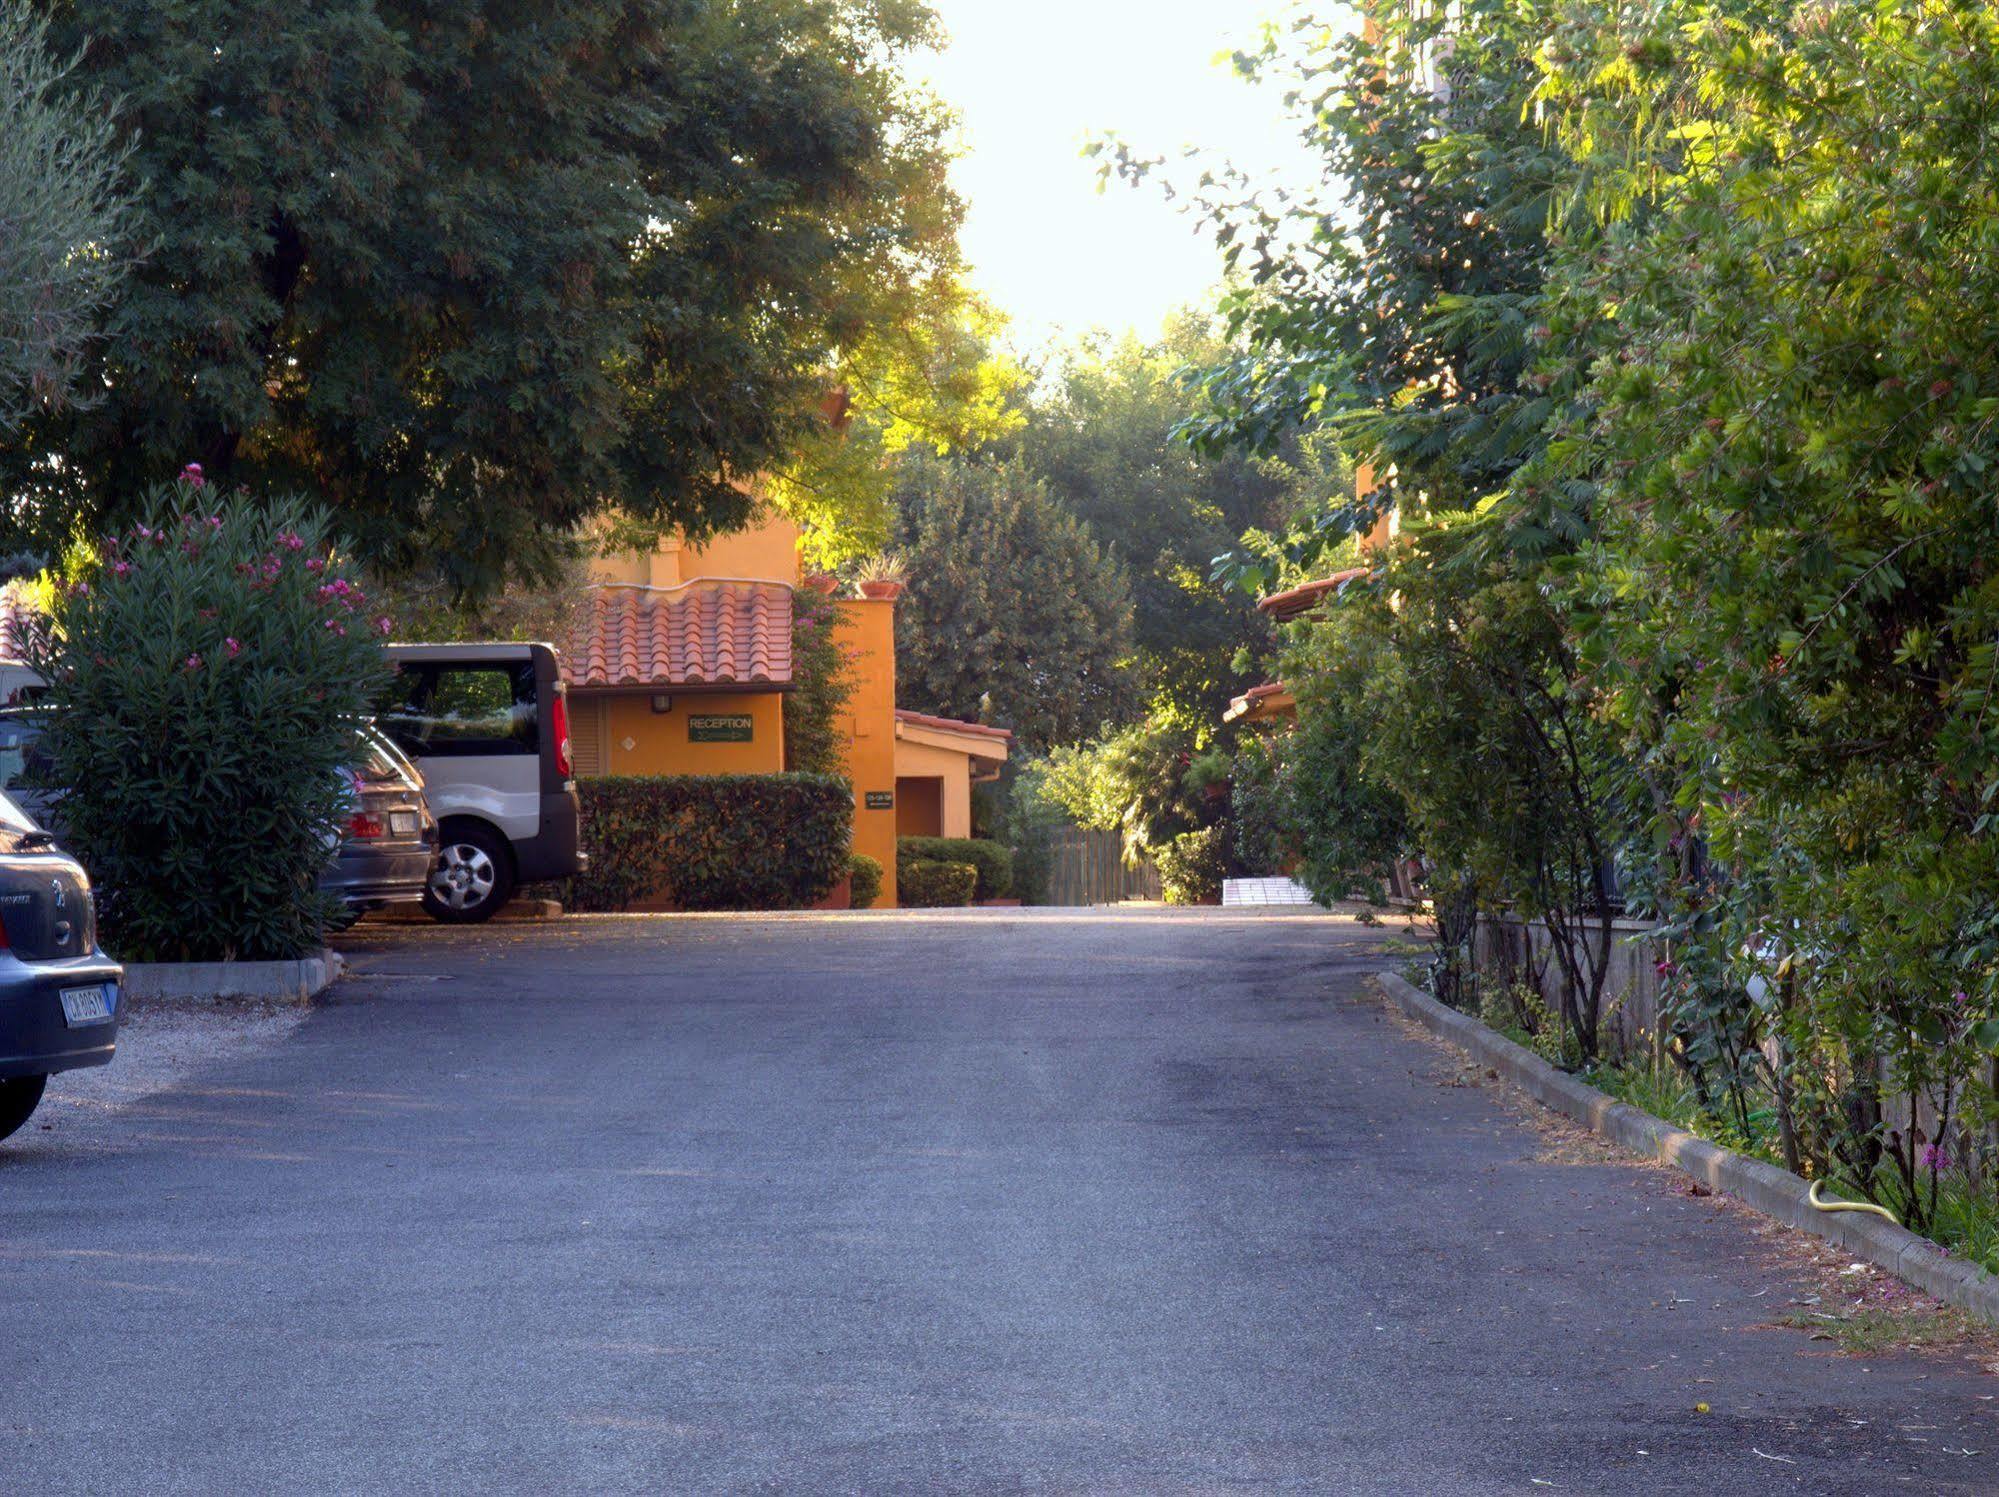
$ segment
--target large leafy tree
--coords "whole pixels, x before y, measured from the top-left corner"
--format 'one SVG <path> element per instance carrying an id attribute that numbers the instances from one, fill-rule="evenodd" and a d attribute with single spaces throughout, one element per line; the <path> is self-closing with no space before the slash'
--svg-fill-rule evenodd
<path id="1" fill-rule="evenodd" d="M 1753 1065 L 1773 1037 L 1797 1060 L 1778 1074 L 1789 1147 L 1835 1157 L 1864 1188 L 1882 1189 L 1881 1167 L 1904 1214 L 1920 1222 L 1935 1205 L 1939 1154 L 1884 1119 L 1873 1087 L 1923 1096 L 1938 1122 L 1991 1107 L 1990 1052 L 1999 1046 L 1999 853 L 1999 642 L 1992 475 L 1999 466 L 1999 364 L 1987 331 L 1999 314 L 1999 174 L 1984 144 L 1999 76 L 1999 21 L 1988 6 L 1926 0 L 1904 6 L 1671 8 L 1601 35 L 1567 27 L 1548 91 L 1579 150 L 1600 141 L 1594 172 L 1611 224 L 1594 253 L 1567 261 L 1550 305 L 1553 346 L 1571 351 L 1557 378 L 1587 380 L 1591 415 L 1546 463 L 1546 484 L 1591 483 L 1599 538 L 1585 555 L 1580 634 L 1606 685 L 1610 714 L 1650 756 L 1662 794 L 1654 824 L 1662 846 L 1702 836 L 1725 877 L 1667 867 L 1666 901 L 1694 955 L 1681 996 L 1704 1032 L 1727 1026 Z"/>
<path id="2" fill-rule="evenodd" d="M 1195 407 L 1179 371 L 1220 358 L 1223 347 L 1201 319 L 1176 317 L 1159 340 L 1148 345 L 1133 337 L 1085 342 L 1049 372 L 1045 393 L 1030 406 L 1024 428 L 1011 444 L 1020 461 L 1068 511 L 1081 519 L 1131 576 L 1140 687 L 1165 711 L 1188 722 L 1211 723 L 1236 687 L 1226 662 L 1238 642 L 1256 629 L 1256 616 L 1245 598 L 1216 587 L 1207 579 L 1211 561 L 1248 528 L 1269 526 L 1288 493 L 1287 482 L 1238 450 L 1200 455 L 1174 435 Z"/>
<path id="3" fill-rule="evenodd" d="M 57 57 L 47 46 L 47 27 L 18 0 L 0 0 L 0 435 L 32 412 L 56 409 L 73 398 L 75 373 L 125 267 L 115 248 L 128 232 L 129 200 L 122 183 L 117 127 L 103 97 L 70 93 L 64 86 L 74 63 Z"/>
<path id="4" fill-rule="evenodd" d="M 1131 671 L 1132 613 L 1128 580 L 1085 527 L 1017 467 L 912 458 L 900 467 L 900 539 L 909 556 L 909 581 L 897 627 L 898 698 L 911 708 L 1011 727 L 1029 750 L 1081 740 L 1129 711 L 1135 698 Z"/>
<path id="5" fill-rule="evenodd" d="M 1200 381 L 1201 407 L 1184 432 L 1202 451 L 1275 453 L 1298 432 L 1329 426 L 1374 482 L 1363 504 L 1349 492 L 1301 515 L 1282 552 L 1306 571 L 1392 506 L 1407 514 L 1467 509 L 1504 488 L 1523 459 L 1535 452 L 1556 406 L 1532 378 L 1538 306 L 1568 158 L 1532 114 L 1544 28 L 1535 13 L 1508 0 L 1473 0 L 1426 14 L 1382 6 L 1368 29 L 1304 5 L 1268 27 L 1261 47 L 1236 59 L 1248 79 L 1283 91 L 1305 143 L 1324 160 L 1322 181 L 1274 186 L 1207 162 L 1189 199 L 1212 232 L 1233 278 L 1220 304 L 1227 344 Z M 1224 570 L 1252 589 L 1270 584 L 1281 567 L 1251 556 Z M 1161 166 L 1119 147 L 1105 167 L 1142 180 Z"/>
<path id="6" fill-rule="evenodd" d="M 306 7 L 269 0 L 70 0 L 49 4 L 57 46 L 85 48 L 74 82 L 124 96 L 135 143 L 146 266 L 112 315 L 100 371 L 108 397 L 93 410 L 38 418 L 0 452 L 0 475 L 26 502 L 12 520 L 43 537 L 117 514 L 152 480 L 199 460 L 211 479 L 305 489 L 324 496 L 364 557 L 395 571 L 439 566 L 458 588 L 480 592 L 544 561 L 592 514 L 614 509 L 628 524 L 703 532 L 744 518 L 748 477 L 780 467 L 823 422 L 827 391 L 878 345 L 881 322 L 906 315 L 961 316 L 954 239 L 960 208 L 944 180 L 946 117 L 901 77 L 900 58 L 934 36 L 926 7 L 825 0 L 479 0 L 335 0 Z M 947 383 L 955 364 L 920 366 Z"/>

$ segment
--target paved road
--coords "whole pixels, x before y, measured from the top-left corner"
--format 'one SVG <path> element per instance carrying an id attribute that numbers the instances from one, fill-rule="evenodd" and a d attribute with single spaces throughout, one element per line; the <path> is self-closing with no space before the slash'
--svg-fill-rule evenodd
<path id="1" fill-rule="evenodd" d="M 1738 1213 L 1677 1194 L 1663 1175 L 1620 1165 L 1543 1163 L 1534 1132 L 1362 998 L 1376 935 L 1329 917 L 983 914 L 955 916 L 569 921 L 554 929 L 356 932 L 359 977 L 285 1039 L 115 1115 L 76 1119 L 0 1152 L 0 1491 L 923 1490 L 1465 1492 L 1990 1492 L 1999 1486 L 1999 1382 L 1952 1360 L 1838 1358 L 1796 1332 L 1757 1328 L 1791 1289 Z"/>

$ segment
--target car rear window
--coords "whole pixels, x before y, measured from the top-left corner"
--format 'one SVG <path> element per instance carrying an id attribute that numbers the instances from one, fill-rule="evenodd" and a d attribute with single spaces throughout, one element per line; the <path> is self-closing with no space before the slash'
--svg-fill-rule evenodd
<path id="1" fill-rule="evenodd" d="M 365 732 L 359 737 L 359 751 L 354 771 L 365 781 L 377 783 L 388 782 L 413 784 L 413 767 L 391 743 L 377 733 Z"/>
<path id="2" fill-rule="evenodd" d="M 540 750 L 534 667 L 532 661 L 488 665 L 418 664 L 401 666 L 377 720 L 380 727 L 411 757 L 431 755 L 536 754 Z"/>

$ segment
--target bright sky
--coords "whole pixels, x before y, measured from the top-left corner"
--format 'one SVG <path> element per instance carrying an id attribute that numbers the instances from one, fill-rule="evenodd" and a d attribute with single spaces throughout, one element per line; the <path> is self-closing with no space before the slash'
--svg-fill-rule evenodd
<path id="1" fill-rule="evenodd" d="M 1271 168 L 1291 180 L 1312 167 L 1281 111 L 1277 88 L 1248 86 L 1232 74 L 1224 54 L 1255 41 L 1260 21 L 1278 10 L 1282 0 L 932 0 L 953 40 L 949 50 L 916 69 L 961 114 L 968 151 L 953 176 L 970 207 L 963 238 L 975 285 L 1014 320 L 1014 341 L 1027 348 L 1096 326 L 1152 334 L 1171 309 L 1204 300 L 1221 275 L 1219 253 L 1155 187 L 1112 183 L 1099 195 L 1094 162 L 1079 155 L 1086 138 L 1114 131 L 1142 155 L 1174 155 L 1184 143 L 1215 149 L 1245 168 Z"/>

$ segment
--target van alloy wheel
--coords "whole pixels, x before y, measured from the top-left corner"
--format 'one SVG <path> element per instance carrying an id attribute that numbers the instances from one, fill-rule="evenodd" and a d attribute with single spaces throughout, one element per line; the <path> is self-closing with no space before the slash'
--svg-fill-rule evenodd
<path id="1" fill-rule="evenodd" d="M 446 829 L 423 896 L 424 909 L 435 919 L 453 923 L 470 923 L 487 919 L 512 897 L 515 879 L 511 858 L 502 838 L 481 826 L 461 824 L 458 829 Z"/>

